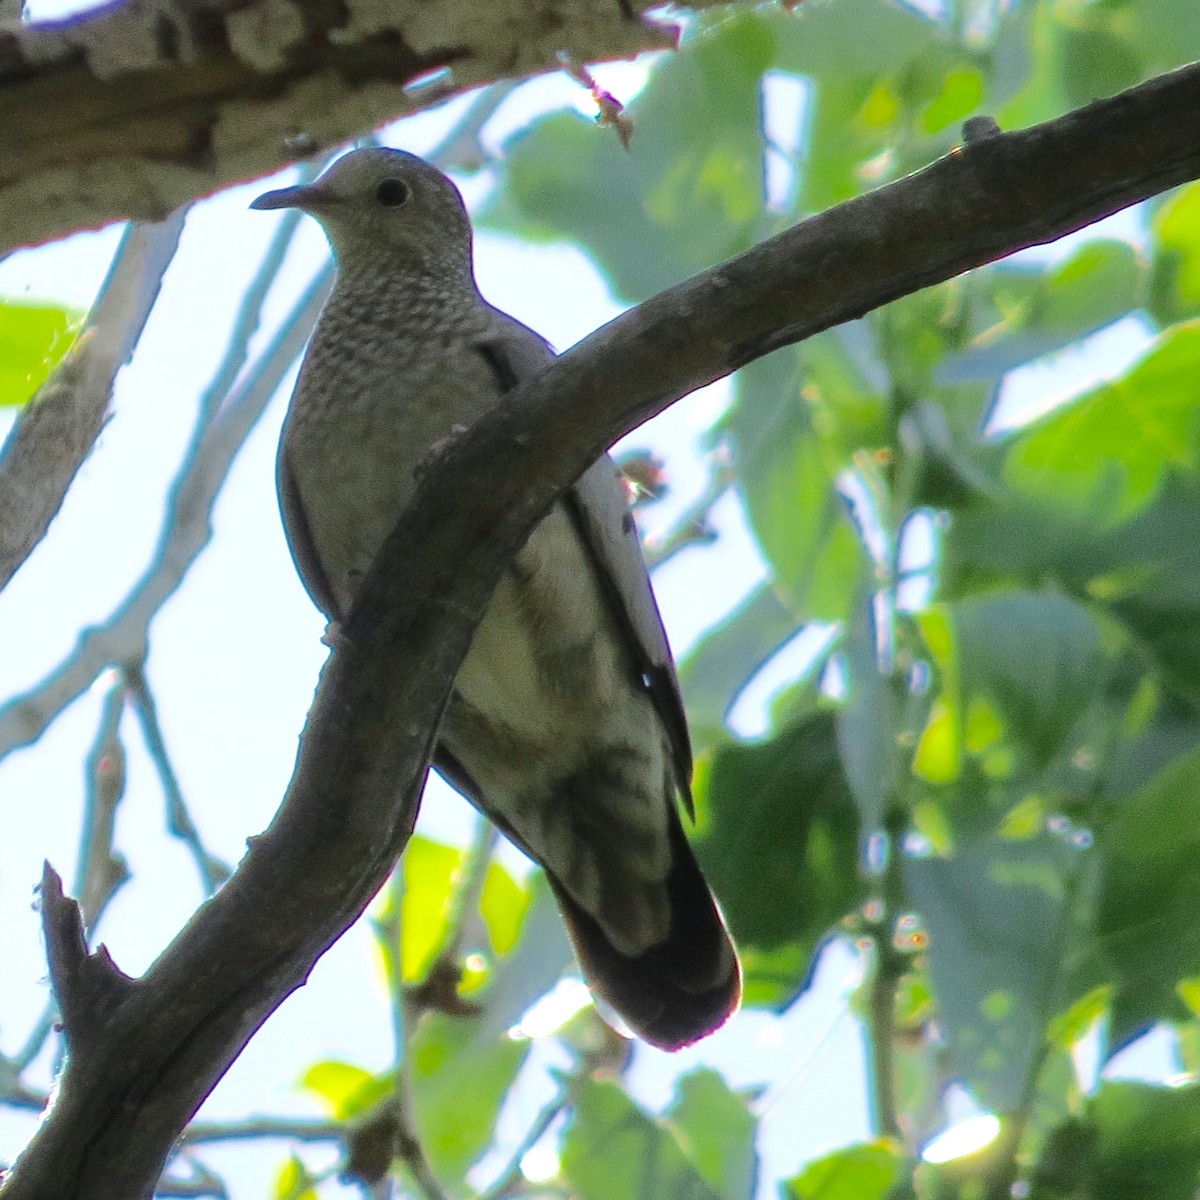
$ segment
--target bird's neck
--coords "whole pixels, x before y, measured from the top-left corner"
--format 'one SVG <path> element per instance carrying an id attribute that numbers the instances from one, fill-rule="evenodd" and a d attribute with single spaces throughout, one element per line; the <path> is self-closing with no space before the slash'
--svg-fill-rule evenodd
<path id="1" fill-rule="evenodd" d="M 340 264 L 331 303 L 341 309 L 354 309 L 361 319 L 373 323 L 372 317 L 388 325 L 413 317 L 441 317 L 473 311 L 483 303 L 469 262 L 463 264 L 445 263 L 416 265 L 406 262 L 390 262 L 385 258 Z"/>

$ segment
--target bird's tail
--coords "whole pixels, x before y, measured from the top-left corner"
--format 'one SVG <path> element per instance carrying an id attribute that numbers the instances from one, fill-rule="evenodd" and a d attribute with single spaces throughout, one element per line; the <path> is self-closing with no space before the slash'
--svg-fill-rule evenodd
<path id="1" fill-rule="evenodd" d="M 575 901 L 549 871 L 548 875 L 583 972 L 594 993 L 613 1008 L 639 1037 L 662 1050 L 675 1050 L 692 1043 L 718 1028 L 737 1008 L 741 995 L 741 972 L 732 940 L 676 814 L 671 812 L 672 867 L 662 885 L 666 890 L 671 921 L 666 939 L 633 957 L 616 950 L 599 923 Z"/>

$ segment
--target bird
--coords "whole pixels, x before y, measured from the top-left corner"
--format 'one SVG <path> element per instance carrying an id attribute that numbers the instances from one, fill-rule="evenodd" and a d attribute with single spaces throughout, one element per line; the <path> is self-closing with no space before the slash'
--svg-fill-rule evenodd
<path id="1" fill-rule="evenodd" d="M 683 830 L 680 807 L 691 813 L 691 751 L 678 678 L 617 467 L 607 454 L 590 467 L 537 525 L 497 584 L 454 682 L 439 732 L 432 765 L 546 872 L 583 975 L 594 995 L 644 1041 L 667 1051 L 690 1045 L 722 1025 L 740 1004 L 741 970 L 732 938 Z M 541 335 L 485 301 L 475 281 L 472 225 L 458 187 L 435 166 L 403 150 L 370 146 L 343 155 L 312 182 L 268 192 L 252 202 L 254 209 L 297 208 L 322 224 L 336 263 L 335 283 L 309 343 L 283 425 L 275 472 L 285 533 L 299 576 L 314 602 L 334 626 L 344 620 L 380 546 L 404 513 L 429 452 L 543 368 L 555 353 Z"/>

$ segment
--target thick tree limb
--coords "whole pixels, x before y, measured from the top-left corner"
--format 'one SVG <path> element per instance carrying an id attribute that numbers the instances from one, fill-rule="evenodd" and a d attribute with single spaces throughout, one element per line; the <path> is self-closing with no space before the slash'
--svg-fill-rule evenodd
<path id="1" fill-rule="evenodd" d="M 47 862 L 40 887 L 43 928 L 51 979 L 64 1026 L 71 1030 L 71 1052 L 86 1068 L 96 1055 L 104 1056 L 109 1016 L 119 1008 L 133 982 L 116 968 L 106 948 L 102 944 L 95 953 L 88 950 L 81 911 L 75 901 L 64 895 L 60 877 Z"/>
<path id="2" fill-rule="evenodd" d="M 430 461 L 411 509 L 383 547 L 326 666 L 302 741 L 295 773 L 280 811 L 222 891 L 204 905 L 144 977 L 105 997 L 103 1023 L 79 1016 L 89 1053 L 69 1056 L 54 1106 L 0 1191 L 1 1200 L 128 1200 L 147 1195 L 187 1119 L 263 1020 L 305 977 L 318 957 L 363 910 L 408 840 L 437 722 L 473 628 L 506 562 L 550 503 L 609 442 L 690 391 L 767 352 L 1007 253 L 1063 234 L 1200 173 L 1200 69 L 1197 65 L 1029 131 L 985 138 L 905 179 L 815 217 L 743 255 L 661 294 L 602 328 L 547 368 Z M 68 962 L 78 962 L 78 935 L 61 913 L 54 920 Z M 70 1005 L 64 1004 L 68 1043 L 78 1035 Z"/>
<path id="3" fill-rule="evenodd" d="M 621 58 L 674 45 L 675 29 L 636 16 L 658 0 L 158 0 L 145 5 L 126 0 L 85 15 L 0 34 L 0 251 L 123 218 L 158 220 L 185 202 L 240 180 L 259 176 L 472 86 L 558 69 L 560 51 L 582 62 Z M 413 83 L 438 71 L 450 72 L 430 87 Z M 694 8 L 714 0 L 691 0 Z"/>

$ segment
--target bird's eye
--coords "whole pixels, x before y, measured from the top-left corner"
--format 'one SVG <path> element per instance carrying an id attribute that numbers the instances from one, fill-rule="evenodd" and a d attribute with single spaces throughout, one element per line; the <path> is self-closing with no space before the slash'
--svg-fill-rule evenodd
<path id="1" fill-rule="evenodd" d="M 410 196 L 410 188 L 405 182 L 397 178 L 389 178 L 382 181 L 377 187 L 376 198 L 381 205 L 388 207 L 396 207 L 404 204 Z"/>

